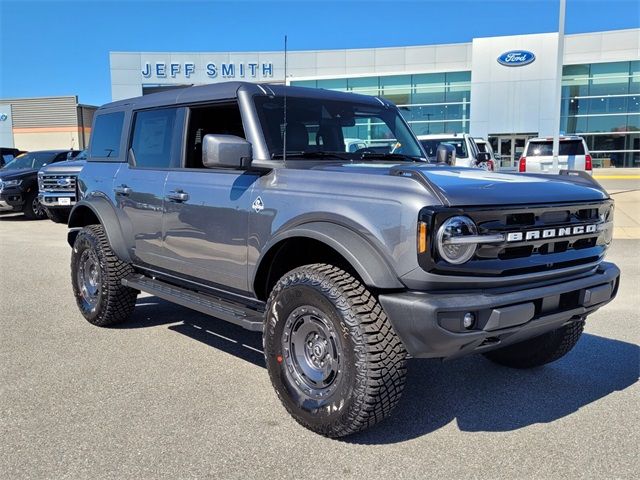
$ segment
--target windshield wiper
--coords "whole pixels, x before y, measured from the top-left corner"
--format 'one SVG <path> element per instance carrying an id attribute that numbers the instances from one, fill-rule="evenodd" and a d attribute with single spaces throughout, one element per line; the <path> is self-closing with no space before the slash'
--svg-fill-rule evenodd
<path id="1" fill-rule="evenodd" d="M 362 160 L 371 159 L 381 159 L 398 160 L 416 162 L 426 162 L 422 157 L 408 155 L 404 154 L 394 153 L 386 152 L 388 153 L 378 152 L 363 152 L 360 157 Z"/>
<path id="2" fill-rule="evenodd" d="M 311 159 L 316 158 L 336 158 L 342 160 L 348 160 L 349 158 L 343 155 L 338 152 L 314 151 L 287 151 L 285 156 L 290 157 L 307 158 Z M 284 157 L 283 153 L 275 153 L 270 156 L 274 159 L 281 159 Z"/>

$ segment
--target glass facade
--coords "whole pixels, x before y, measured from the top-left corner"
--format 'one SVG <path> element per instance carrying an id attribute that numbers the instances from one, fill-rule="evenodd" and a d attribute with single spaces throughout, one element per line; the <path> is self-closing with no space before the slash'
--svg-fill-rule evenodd
<path id="1" fill-rule="evenodd" d="M 572 65 L 564 66 L 562 83 L 561 132 L 568 134 L 577 134 L 584 137 L 591 152 L 595 166 L 640 167 L 640 61 Z"/>
<path id="2" fill-rule="evenodd" d="M 456 72 L 350 78 L 297 81 L 292 81 L 290 85 L 337 90 L 383 97 L 395 103 L 416 134 L 467 133 L 469 129 L 470 95 L 471 91 L 471 71 Z"/>
<path id="3" fill-rule="evenodd" d="M 583 136 L 592 154 L 594 166 L 640 167 L 640 61 L 617 62 L 570 65 L 563 66 L 561 118 L 561 132 L 568 135 L 575 134 Z M 455 72 L 292 81 L 290 85 L 345 91 L 383 97 L 395 103 L 416 134 L 467 133 L 470 125 L 471 71 Z"/>

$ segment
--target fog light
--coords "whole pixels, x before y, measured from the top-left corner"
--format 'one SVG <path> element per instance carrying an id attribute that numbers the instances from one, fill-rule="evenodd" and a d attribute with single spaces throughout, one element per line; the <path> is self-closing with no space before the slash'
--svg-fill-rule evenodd
<path id="1" fill-rule="evenodd" d="M 463 325 L 465 329 L 470 329 L 474 326 L 475 320 L 475 316 L 472 312 L 468 312 L 464 315 L 463 320 Z"/>

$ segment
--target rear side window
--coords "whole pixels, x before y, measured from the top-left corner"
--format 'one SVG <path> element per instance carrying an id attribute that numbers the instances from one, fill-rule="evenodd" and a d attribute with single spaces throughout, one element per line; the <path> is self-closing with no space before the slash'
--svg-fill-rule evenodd
<path id="1" fill-rule="evenodd" d="M 579 140 L 570 140 L 568 141 L 560 141 L 559 150 L 559 155 L 562 156 L 585 155 L 584 144 Z M 553 156 L 553 141 L 537 141 L 535 142 L 530 142 L 527 153 L 527 156 Z"/>
<path id="2" fill-rule="evenodd" d="M 113 113 L 98 115 L 94 123 L 94 127 L 91 137 L 91 144 L 90 151 L 92 157 L 96 157 L 117 158 L 121 152 L 119 151 L 123 125 L 124 117 L 124 112 L 115 112 Z"/>
<path id="3" fill-rule="evenodd" d="M 176 112 L 175 108 L 146 111 L 135 113 L 133 136 L 131 146 L 136 167 L 149 168 L 167 168 L 179 166 L 179 157 L 172 162 L 172 146 Z"/>

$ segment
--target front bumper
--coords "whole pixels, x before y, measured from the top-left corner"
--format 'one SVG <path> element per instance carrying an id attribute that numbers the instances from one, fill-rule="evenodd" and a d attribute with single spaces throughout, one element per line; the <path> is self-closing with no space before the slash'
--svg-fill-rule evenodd
<path id="1" fill-rule="evenodd" d="M 24 204 L 23 196 L 21 192 L 16 190 L 9 190 L 0 192 L 0 211 L 21 211 Z"/>
<path id="2" fill-rule="evenodd" d="M 473 353 L 479 353 L 522 341 L 540 335 L 574 321 L 579 321 L 613 299 L 617 293 L 620 271 L 613 263 L 603 262 L 594 272 L 576 279 L 533 288 L 512 291 L 497 289 L 469 292 L 424 292 L 412 291 L 379 295 L 379 301 L 409 353 L 414 357 L 451 359 Z M 463 327 L 463 317 L 468 312 L 473 313 L 476 320 L 474 326 L 468 330 Z"/>
<path id="3" fill-rule="evenodd" d="M 39 201 L 44 207 L 49 208 L 71 208 L 75 205 L 76 201 L 76 197 L 75 192 L 68 193 L 54 192 L 41 193 L 38 196 Z"/>

